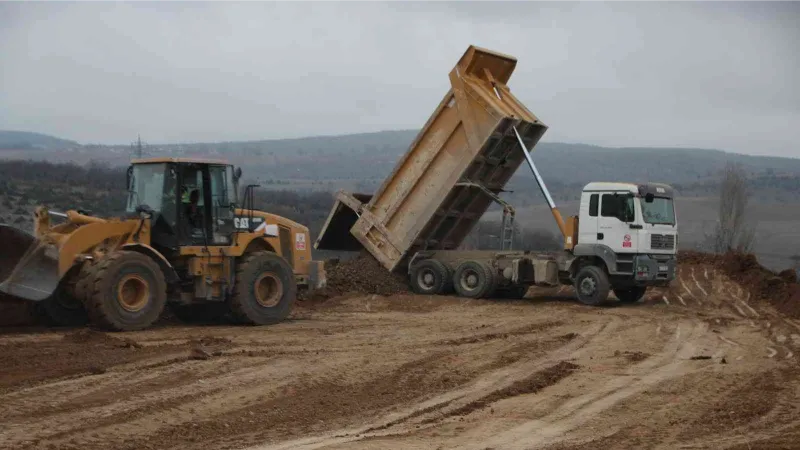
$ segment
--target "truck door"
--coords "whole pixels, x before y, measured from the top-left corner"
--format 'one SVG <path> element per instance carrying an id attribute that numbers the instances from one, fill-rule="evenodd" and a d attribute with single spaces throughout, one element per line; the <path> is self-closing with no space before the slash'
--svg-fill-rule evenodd
<path id="1" fill-rule="evenodd" d="M 600 194 L 596 193 L 582 196 L 579 217 L 579 229 L 578 244 L 593 244 L 598 243 L 598 222 L 599 200 Z"/>
<path id="2" fill-rule="evenodd" d="M 605 244 L 617 253 L 633 253 L 637 247 L 637 234 L 630 229 L 630 223 L 635 222 L 634 196 L 628 193 L 603 193 L 601 199 L 600 215 L 598 219 L 598 231 L 597 235 L 599 244 Z"/>

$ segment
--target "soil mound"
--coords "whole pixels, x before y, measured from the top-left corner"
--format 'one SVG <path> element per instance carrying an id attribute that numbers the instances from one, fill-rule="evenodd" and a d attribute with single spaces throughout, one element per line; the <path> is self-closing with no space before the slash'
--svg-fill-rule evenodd
<path id="1" fill-rule="evenodd" d="M 318 290 L 309 295 L 304 293 L 299 299 L 308 302 L 321 302 L 337 296 L 348 294 L 374 294 L 385 296 L 408 293 L 409 287 L 406 279 L 401 275 L 388 272 L 373 256 L 363 251 L 358 257 L 346 261 L 328 260 L 325 265 L 327 285 L 324 289 Z"/>
<path id="2" fill-rule="evenodd" d="M 738 252 L 731 252 L 721 255 L 703 253 L 692 251 L 680 251 L 678 255 L 679 264 L 708 264 L 720 270 L 743 287 L 747 288 L 755 299 L 771 303 L 777 310 L 793 318 L 800 318 L 800 286 L 797 282 L 796 275 L 786 273 L 791 271 L 785 271 L 778 274 L 760 265 L 755 255 Z"/>

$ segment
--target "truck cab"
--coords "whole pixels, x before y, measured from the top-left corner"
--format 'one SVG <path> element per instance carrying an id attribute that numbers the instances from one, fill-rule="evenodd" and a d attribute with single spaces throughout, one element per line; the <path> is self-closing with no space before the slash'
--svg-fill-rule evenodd
<path id="1" fill-rule="evenodd" d="M 591 182 L 583 188 L 578 217 L 578 239 L 572 250 L 573 259 L 569 269 L 572 280 L 581 298 L 580 273 L 586 265 L 604 266 L 611 285 L 619 298 L 619 292 L 629 290 L 637 293 L 636 297 L 641 297 L 648 286 L 665 285 L 675 277 L 678 227 L 674 205 L 674 189 L 668 185 L 656 183 Z M 584 289 L 586 303 L 591 303 L 590 290 Z"/>

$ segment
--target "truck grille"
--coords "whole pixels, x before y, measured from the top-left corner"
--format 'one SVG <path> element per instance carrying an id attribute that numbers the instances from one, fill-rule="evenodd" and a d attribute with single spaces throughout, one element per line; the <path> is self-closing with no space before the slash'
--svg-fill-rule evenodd
<path id="1" fill-rule="evenodd" d="M 670 250 L 674 249 L 675 245 L 675 236 L 673 235 L 651 234 L 651 240 L 650 245 L 651 249 L 655 249 Z"/>

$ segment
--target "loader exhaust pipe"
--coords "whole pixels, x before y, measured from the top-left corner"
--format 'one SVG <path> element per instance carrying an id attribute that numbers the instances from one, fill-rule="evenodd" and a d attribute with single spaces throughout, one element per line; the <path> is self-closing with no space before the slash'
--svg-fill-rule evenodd
<path id="1" fill-rule="evenodd" d="M 56 289 L 60 280 L 59 276 L 57 250 L 53 246 L 42 241 L 27 232 L 5 224 L 0 224 L 0 241 L 3 245 L 0 249 L 0 292 L 21 299 L 36 301 L 40 301 L 49 297 Z"/>

